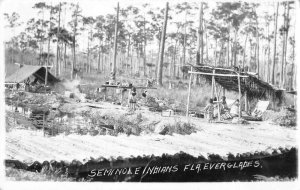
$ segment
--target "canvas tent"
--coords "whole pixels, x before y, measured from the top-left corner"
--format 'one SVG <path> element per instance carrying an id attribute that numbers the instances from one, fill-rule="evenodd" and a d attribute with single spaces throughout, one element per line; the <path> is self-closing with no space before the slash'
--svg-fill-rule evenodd
<path id="1" fill-rule="evenodd" d="M 5 83 L 21 83 L 25 81 L 28 78 L 32 76 L 33 76 L 42 82 L 45 82 L 46 68 L 41 66 L 23 65 L 21 68 L 17 69 L 14 73 L 9 76 L 5 78 Z M 60 81 L 56 78 L 48 71 L 48 77 L 47 83 L 52 85 L 57 82 Z"/>

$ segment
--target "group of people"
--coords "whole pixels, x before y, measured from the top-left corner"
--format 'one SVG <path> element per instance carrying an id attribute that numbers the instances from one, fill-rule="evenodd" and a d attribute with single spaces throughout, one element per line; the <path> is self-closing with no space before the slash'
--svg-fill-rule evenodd
<path id="1" fill-rule="evenodd" d="M 218 115 L 219 111 L 220 111 L 220 115 L 222 120 L 224 120 L 239 116 L 239 105 L 240 103 L 238 98 L 232 105 L 228 106 L 226 101 L 226 97 L 224 96 L 222 96 L 222 98 L 221 102 L 217 102 L 217 98 L 210 98 L 207 105 L 204 109 L 205 117 L 209 122 L 212 122 L 214 118 L 216 118 Z M 218 103 L 219 104 L 220 107 L 218 107 Z M 219 108 L 220 110 L 218 110 Z"/>
<path id="2" fill-rule="evenodd" d="M 137 91 L 136 87 L 132 86 L 132 84 L 130 84 L 129 87 L 130 87 L 128 91 L 129 91 L 128 94 L 128 101 L 129 109 L 133 111 L 137 110 L 136 109 L 137 99 Z M 124 93 L 128 90 L 125 88 L 121 89 L 116 89 L 119 90 L 123 91 L 119 93 L 122 93 L 121 100 L 122 103 L 123 101 Z M 141 94 L 143 98 L 146 98 L 147 96 L 147 90 L 146 90 L 141 93 Z"/>

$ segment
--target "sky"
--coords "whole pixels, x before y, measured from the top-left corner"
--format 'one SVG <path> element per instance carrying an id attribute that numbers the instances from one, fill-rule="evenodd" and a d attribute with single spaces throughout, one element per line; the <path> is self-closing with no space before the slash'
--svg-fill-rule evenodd
<path id="1" fill-rule="evenodd" d="M 119 3 L 120 9 L 129 5 L 140 6 L 145 3 L 151 3 L 153 6 L 161 8 L 165 7 L 167 0 L 153 0 L 149 1 L 135 0 L 63 0 L 60 2 L 74 3 L 75 5 L 78 1 L 80 7 L 82 8 L 82 14 L 86 16 L 92 16 L 94 17 L 99 15 L 114 14 L 117 12 L 113 9 L 117 6 L 118 1 Z M 0 5 L 1 13 L 6 13 L 10 14 L 16 11 L 20 16 L 20 22 L 26 23 L 30 19 L 36 16 L 37 12 L 32 8 L 36 2 L 45 2 L 48 4 L 52 4 L 54 5 L 59 3 L 59 0 L 2 0 Z M 7 28 L 4 29 L 4 40 L 9 39 L 13 36 L 23 31 L 25 27 L 21 27 L 16 28 L 13 32 Z M 176 4 L 178 2 L 184 2 L 181 0 L 173 0 L 169 4 L 169 6 Z M 45 18 L 48 18 L 50 16 L 44 15 Z M 68 15 L 68 9 L 67 12 Z"/>
<path id="2" fill-rule="evenodd" d="M 86 16 L 92 16 L 94 17 L 99 15 L 114 14 L 117 12 L 113 9 L 117 6 L 118 1 L 121 9 L 129 5 L 133 5 L 138 7 L 145 3 L 151 4 L 151 7 L 155 7 L 164 8 L 167 0 L 61 0 L 70 3 L 78 3 L 82 9 L 82 14 Z M 43 0 L 2 0 L 0 4 L 1 12 L 10 14 L 16 11 L 20 16 L 20 21 L 26 23 L 30 19 L 37 16 L 37 11 L 32 8 L 36 2 L 43 2 Z M 13 32 L 7 28 L 5 28 L 4 33 L 4 39 L 7 40 L 13 36 L 25 30 L 23 25 L 14 30 Z M 258 11 L 257 9 L 258 14 L 263 15 L 262 12 L 268 12 L 273 13 L 274 11 L 272 8 L 264 6 L 260 6 Z M 184 2 L 184 0 L 174 0 L 169 0 L 169 6 L 171 7 L 179 2 Z M 176 30 L 175 25 L 168 24 L 167 32 L 174 31 Z M 59 0 L 44 0 L 48 4 L 52 4 L 54 5 L 59 3 Z M 214 7 L 215 2 L 209 2 L 209 9 L 215 8 Z M 180 20 L 185 19 L 179 16 L 174 18 L 173 23 L 176 19 Z M 185 0 L 189 2 L 196 2 L 200 3 L 201 1 L 190 0 Z M 68 16 L 71 12 L 67 10 L 67 19 L 65 19 L 69 21 Z M 206 10 L 204 17 L 210 12 L 210 10 Z M 194 18 L 199 19 L 198 14 L 195 14 Z M 275 1 L 262 1 L 265 2 L 270 2 L 271 4 Z M 44 15 L 45 19 L 46 19 L 50 16 Z M 279 23 L 282 18 L 279 15 Z M 82 44 L 86 43 L 83 43 L 85 38 L 82 38 Z M 62 20 L 63 25 L 67 23 Z M 85 49 L 84 45 L 80 47 Z M 196 24 L 198 22 L 195 20 Z M 293 21 L 290 23 L 293 24 Z M 3 18 L 3 14 L 1 15 Z"/>

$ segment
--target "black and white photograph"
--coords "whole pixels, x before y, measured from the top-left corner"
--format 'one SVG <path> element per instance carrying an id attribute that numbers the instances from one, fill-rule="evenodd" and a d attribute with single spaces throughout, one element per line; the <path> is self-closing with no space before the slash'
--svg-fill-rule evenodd
<path id="1" fill-rule="evenodd" d="M 179 185 L 192 183 L 199 187 L 203 184 L 253 184 L 269 182 L 285 182 L 295 189 L 298 177 L 297 83 L 297 52 L 299 33 L 299 0 L 235 1 L 153 0 L 3 0 L 0 2 L 2 31 L 1 38 L 2 105 L 1 142 L 3 149 L 1 153 L 3 178 L 4 183 L 39 182 L 53 182 L 57 185 L 68 183 L 83 184 L 115 184 L 119 182 L 159 184 L 175 183 Z M 6 189 L 9 185 L 0 185 L 0 189 Z"/>

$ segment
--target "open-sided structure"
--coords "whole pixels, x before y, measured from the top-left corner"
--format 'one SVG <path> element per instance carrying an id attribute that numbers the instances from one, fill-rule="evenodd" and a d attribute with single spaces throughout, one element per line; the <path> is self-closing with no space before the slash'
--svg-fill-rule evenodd
<path id="1" fill-rule="evenodd" d="M 211 97 L 216 97 L 219 101 L 219 95 L 216 84 L 219 84 L 223 89 L 223 95 L 225 95 L 225 89 L 230 91 L 234 91 L 238 92 L 239 96 L 240 103 L 243 95 L 245 98 L 245 110 L 248 111 L 248 101 L 254 99 L 254 98 L 259 99 L 267 99 L 267 98 L 273 102 L 277 100 L 281 100 L 283 95 L 283 89 L 279 89 L 268 83 L 261 80 L 254 74 L 249 72 L 245 72 L 238 68 L 225 68 L 208 66 L 204 65 L 198 66 L 191 65 L 189 73 L 190 75 L 189 87 L 187 107 L 187 117 L 189 112 L 189 102 L 191 89 L 192 77 L 194 75 L 199 75 L 203 77 L 207 80 L 211 82 L 212 86 L 212 90 Z M 239 109 L 241 113 L 241 105 L 240 105 Z M 241 117 L 240 113 L 239 116 Z"/>

